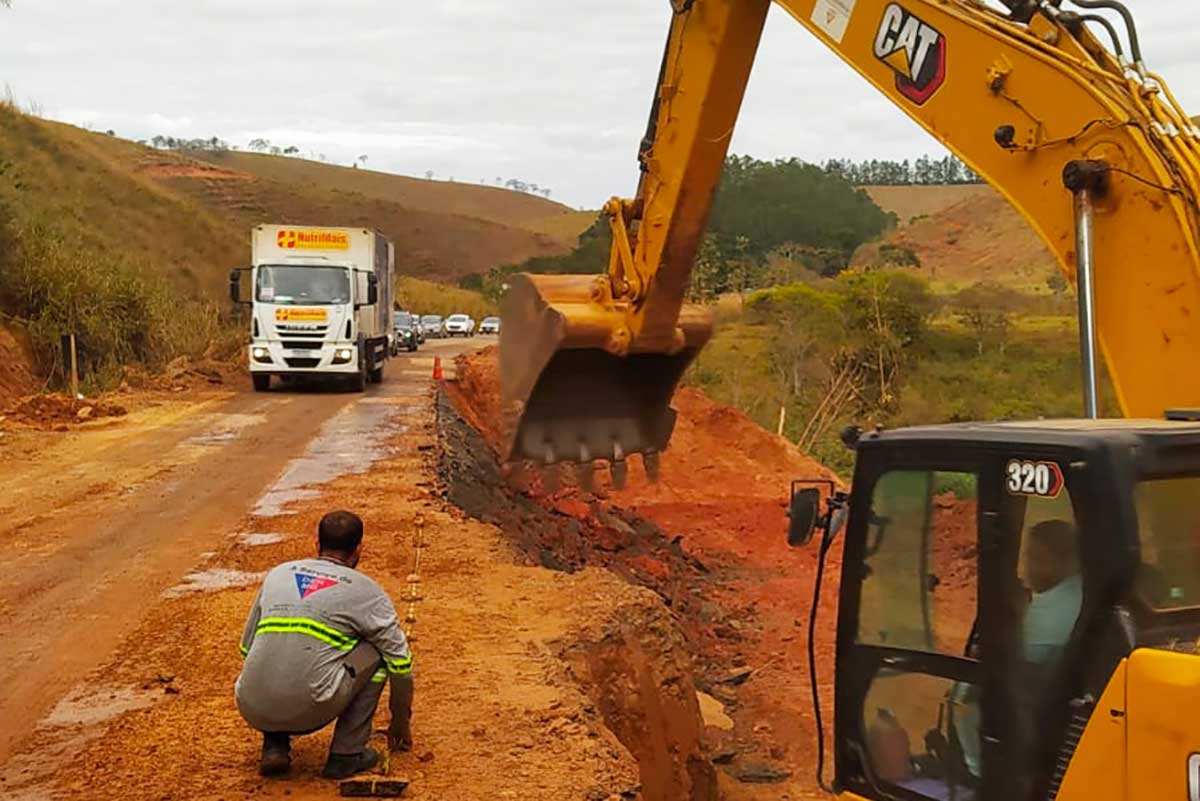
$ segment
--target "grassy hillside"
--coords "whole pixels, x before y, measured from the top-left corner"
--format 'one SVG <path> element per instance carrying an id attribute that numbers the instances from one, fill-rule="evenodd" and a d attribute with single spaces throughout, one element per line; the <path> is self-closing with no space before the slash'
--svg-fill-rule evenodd
<path id="1" fill-rule="evenodd" d="M 912 250 L 921 261 L 920 273 L 940 288 L 952 290 L 981 281 L 990 281 L 1025 290 L 1044 290 L 1046 277 L 1057 268 L 1053 257 L 1021 217 L 998 193 L 986 186 L 876 187 L 868 191 L 885 209 L 896 211 L 902 225 L 884 238 L 883 243 Z M 851 263 L 857 265 L 870 264 L 876 257 L 881 243 L 871 243 L 859 249 Z"/>
<path id="2" fill-rule="evenodd" d="M 977 195 L 994 193 L 987 185 L 964 184 L 960 185 L 906 186 L 867 186 L 863 188 L 876 204 L 886 211 L 894 213 L 902 225 L 907 224 L 915 218 L 923 217 L 938 213 L 951 206 Z"/>
<path id="3" fill-rule="evenodd" d="M 45 223 L 80 240 L 99 254 L 119 253 L 127 259 L 145 263 L 188 292 L 214 292 L 223 285 L 229 267 L 245 259 L 247 233 L 220 215 L 134 168 L 147 152 L 136 144 L 23 115 L 0 104 L 0 201 L 18 221 Z"/>
<path id="4" fill-rule="evenodd" d="M 250 227 L 260 222 L 377 227 L 396 242 L 398 271 L 409 280 L 403 288 L 428 308 L 441 299 L 483 314 L 491 309 L 474 293 L 455 294 L 410 280 L 417 277 L 446 282 L 502 264 L 569 251 L 575 226 L 583 229 L 592 218 L 542 198 L 494 188 L 424 181 L 271 156 L 232 154 L 199 159 L 36 118 L 0 102 L 0 323 L 5 357 L 20 353 L 9 333 L 28 343 L 36 357 L 37 384 L 59 369 L 59 335 L 72 331 L 78 335 L 89 387 L 107 386 L 132 362 L 156 367 L 180 355 L 198 355 L 236 343 L 241 332 L 221 322 L 229 268 L 247 263 Z M 6 393 L 31 386 L 28 369 L 0 376 Z"/>
<path id="5" fill-rule="evenodd" d="M 470 217 L 514 227 L 523 227 L 546 218 L 573 213 L 569 207 L 536 195 L 476 184 L 428 180 L 364 169 L 358 169 L 301 159 L 246 152 L 229 151 L 221 153 L 196 153 L 198 157 L 243 173 L 289 185 L 357 193 L 365 197 L 397 204 L 413 210 Z"/>
<path id="6" fill-rule="evenodd" d="M 187 291 L 217 297 L 223 293 L 228 269 L 247 260 L 249 227 L 262 222 L 378 227 L 397 244 L 398 268 L 405 274 L 444 281 L 533 257 L 566 253 L 593 218 L 541 197 L 491 187 L 422 180 L 283 157 L 244 153 L 183 154 L 151 149 L 131 142 L 32 117 L 8 108 L 0 109 L 0 200 L 19 210 L 21 217 L 52 219 L 103 251 L 147 261 Z"/>

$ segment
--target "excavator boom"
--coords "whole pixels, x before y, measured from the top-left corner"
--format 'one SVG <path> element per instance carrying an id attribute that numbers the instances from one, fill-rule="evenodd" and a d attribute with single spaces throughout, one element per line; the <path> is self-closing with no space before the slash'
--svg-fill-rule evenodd
<path id="1" fill-rule="evenodd" d="M 1124 36 L 1095 6 L 1127 13 L 1115 0 L 1004 0 L 1001 8 L 976 0 L 775 0 L 778 5 L 1002 193 L 1050 247 L 1067 279 L 1079 285 L 1088 411 L 1095 411 L 1096 344 L 1104 354 L 1121 408 L 1127 415 L 1158 416 L 1168 407 L 1200 407 L 1200 371 L 1178 369 L 1200 361 L 1200 254 L 1197 249 L 1200 134 L 1161 79 L 1146 70 L 1133 25 Z M 510 422 L 508 459 L 541 462 L 611 460 L 623 469 L 623 457 L 640 452 L 652 458 L 668 444 L 674 419 L 669 405 L 675 386 L 712 331 L 706 310 L 684 304 L 691 268 L 705 226 L 770 3 L 766 0 L 672 0 L 671 25 L 648 130 L 639 155 L 641 177 L 633 200 L 613 199 L 603 208 L 613 234 L 608 269 L 593 276 L 517 276 L 502 302 L 501 381 Z"/>

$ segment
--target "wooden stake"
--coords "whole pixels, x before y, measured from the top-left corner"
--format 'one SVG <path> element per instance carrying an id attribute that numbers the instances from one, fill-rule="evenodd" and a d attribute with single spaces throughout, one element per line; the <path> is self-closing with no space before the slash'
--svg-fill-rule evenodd
<path id="1" fill-rule="evenodd" d="M 72 333 L 69 337 L 70 375 L 71 399 L 75 400 L 79 394 L 78 367 L 76 341 L 76 336 Z"/>
<path id="2" fill-rule="evenodd" d="M 781 404 L 779 415 L 777 430 L 777 436 L 783 436 L 784 428 L 786 417 L 786 406 Z"/>

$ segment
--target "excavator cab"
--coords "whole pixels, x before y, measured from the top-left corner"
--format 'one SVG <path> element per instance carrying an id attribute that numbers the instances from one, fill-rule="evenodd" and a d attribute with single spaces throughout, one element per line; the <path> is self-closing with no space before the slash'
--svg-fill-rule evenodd
<path id="1" fill-rule="evenodd" d="M 848 506 L 838 612 L 835 690 L 835 788 L 848 798 L 953 801 L 1195 797 L 1200 790 L 1200 730 L 1190 712 L 1200 700 L 1200 424 L 1141 420 L 1074 420 L 937 426 L 871 433 L 859 439 L 852 494 L 834 503 Z M 810 521 L 811 493 L 795 493 L 793 520 Z M 804 541 L 804 533 L 792 531 L 789 540 Z"/>

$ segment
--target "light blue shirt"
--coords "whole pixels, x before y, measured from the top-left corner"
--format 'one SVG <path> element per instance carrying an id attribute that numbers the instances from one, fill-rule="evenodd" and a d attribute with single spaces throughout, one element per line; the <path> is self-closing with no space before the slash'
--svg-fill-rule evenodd
<path id="1" fill-rule="evenodd" d="M 1082 579 L 1078 574 L 1064 580 L 1045 592 L 1033 594 L 1025 613 L 1023 627 L 1025 657 L 1028 662 L 1046 664 L 1053 660 L 1066 644 L 1079 615 L 1082 603 Z"/>

